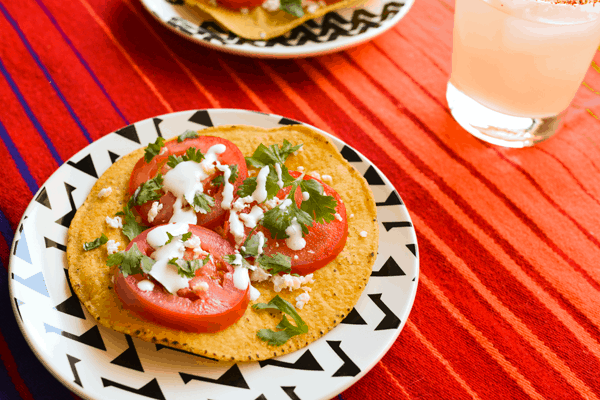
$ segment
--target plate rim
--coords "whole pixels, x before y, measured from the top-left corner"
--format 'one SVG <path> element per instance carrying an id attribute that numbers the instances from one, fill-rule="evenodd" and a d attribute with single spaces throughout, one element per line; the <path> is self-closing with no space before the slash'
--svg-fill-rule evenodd
<path id="1" fill-rule="evenodd" d="M 383 180 L 385 185 L 397 192 L 394 186 L 383 172 L 368 158 L 359 151 L 334 135 L 312 125 L 276 114 L 244 109 L 220 108 L 210 108 L 206 109 L 192 109 L 163 114 L 139 120 L 119 128 L 90 143 L 73 155 L 56 169 L 44 182 L 33 196 L 17 225 L 17 231 L 23 224 L 31 210 L 40 205 L 35 203 L 37 198 L 45 188 L 47 183 L 65 167 L 70 160 L 74 162 L 81 158 L 80 154 L 87 153 L 90 147 L 99 142 L 112 139 L 116 132 L 123 128 L 156 118 L 175 117 L 180 114 L 187 114 L 193 112 L 205 111 L 213 113 L 244 113 L 261 114 L 272 118 L 287 119 L 298 123 L 320 132 L 329 138 L 350 148 L 372 166 Z M 336 396 L 357 382 L 365 375 L 385 356 L 396 341 L 403 329 L 413 308 L 420 279 L 420 256 L 417 235 L 408 209 L 406 206 L 406 216 L 411 225 L 410 234 L 414 240 L 415 250 L 415 259 L 414 263 L 415 271 L 414 285 L 411 285 L 411 291 L 403 314 L 398 314 L 398 318 L 402 316 L 400 324 L 385 346 L 361 371 L 346 382 L 334 388 L 332 392 L 320 394 L 319 399 L 328 399 Z M 50 373 L 56 379 L 69 390 L 83 398 L 92 400 L 104 398 L 98 397 L 93 397 L 61 374 L 59 370 L 46 360 L 31 339 L 24 325 L 24 321 L 20 318 L 15 302 L 11 300 L 12 311 L 20 331 L 35 356 Z M 10 248 L 8 268 L 8 288 L 9 297 L 13 299 L 14 283 L 10 277 L 13 273 L 15 256 L 14 252 L 17 241 L 16 233 Z M 250 364 L 259 362 L 254 360 Z M 363 291 L 361 297 L 367 292 Z"/>
<path id="2" fill-rule="evenodd" d="M 371 29 L 352 37 L 357 39 L 344 44 L 336 46 L 335 41 L 313 44 L 318 47 L 316 50 L 302 51 L 302 47 L 274 47 L 235 48 L 230 45 L 210 42 L 196 39 L 191 35 L 187 35 L 169 24 L 154 13 L 148 4 L 157 1 L 162 1 L 170 6 L 175 7 L 176 5 L 170 3 L 165 0 L 139 0 L 145 10 L 158 22 L 164 27 L 184 38 L 190 41 L 208 48 L 225 52 L 230 54 L 270 59 L 284 59 L 293 58 L 310 57 L 328 54 L 344 50 L 361 44 L 371 40 L 391 29 L 410 11 L 416 0 L 403 0 L 404 4 L 398 13 L 394 15 L 391 19 L 385 21 L 380 27 Z M 276 48 L 284 51 L 269 51 Z M 378 0 L 382 2 L 387 0 Z"/>

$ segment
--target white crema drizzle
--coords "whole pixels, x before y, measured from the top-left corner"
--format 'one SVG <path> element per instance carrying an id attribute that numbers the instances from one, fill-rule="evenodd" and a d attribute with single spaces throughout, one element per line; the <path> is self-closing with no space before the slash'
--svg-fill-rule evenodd
<path id="1" fill-rule="evenodd" d="M 146 239 L 149 245 L 156 249 L 150 257 L 156 261 L 149 274 L 160 283 L 171 293 L 175 293 L 179 290 L 188 287 L 190 279 L 182 277 L 178 274 L 177 267 L 167 262 L 173 258 L 182 258 L 185 251 L 185 247 L 181 239 L 181 235 L 187 233 L 189 229 L 188 224 L 182 223 L 160 226 L 149 232 Z M 174 237 L 169 244 L 165 244 L 168 240 L 167 232 Z"/>

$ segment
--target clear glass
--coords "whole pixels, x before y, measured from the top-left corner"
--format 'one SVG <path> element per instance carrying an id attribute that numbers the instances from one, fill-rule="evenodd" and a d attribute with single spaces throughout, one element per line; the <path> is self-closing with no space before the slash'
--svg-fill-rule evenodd
<path id="1" fill-rule="evenodd" d="M 453 39 L 452 72 L 447 92 L 447 100 L 454 117 L 466 130 L 483 140 L 496 144 L 511 147 L 530 146 L 551 136 L 559 129 L 561 118 L 580 85 L 600 42 L 600 4 L 570 5 L 534 0 L 456 0 Z"/>

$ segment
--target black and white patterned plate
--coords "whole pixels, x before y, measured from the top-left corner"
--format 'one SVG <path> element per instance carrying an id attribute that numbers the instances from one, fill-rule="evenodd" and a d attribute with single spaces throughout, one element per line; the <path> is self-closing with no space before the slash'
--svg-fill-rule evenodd
<path id="1" fill-rule="evenodd" d="M 322 17 L 308 21 L 282 36 L 266 41 L 244 39 L 222 28 L 214 22 L 205 20 L 189 7 L 185 6 L 183 0 L 140 0 L 146 9 L 160 22 L 173 31 L 197 43 L 226 52 L 257 57 L 274 58 L 287 58 L 313 56 L 338 51 L 370 40 L 391 28 L 406 15 L 415 0 L 369 0 L 359 8 L 346 8 L 331 12 Z"/>
<path id="2" fill-rule="evenodd" d="M 88 314 L 72 291 L 66 269 L 66 245 L 67 230 L 76 210 L 84 201 L 99 176 L 121 156 L 156 140 L 157 134 L 169 139 L 186 130 L 222 125 L 241 124 L 271 128 L 298 122 L 279 116 L 240 110 L 215 109 L 179 112 L 137 122 L 106 136 L 83 149 L 57 170 L 40 189 L 24 213 L 12 246 L 9 267 L 9 287 L 16 319 L 27 341 L 41 362 L 68 388 L 84 398 L 113 400 L 126 399 L 216 399 L 220 400 L 327 399 L 339 393 L 356 381 L 378 362 L 397 338 L 411 310 L 417 288 L 419 269 L 416 235 L 404 204 L 386 177 L 362 155 L 336 138 L 326 133 L 348 161 L 366 178 L 375 196 L 380 230 L 379 252 L 368 285 L 354 308 L 340 325 L 315 342 L 297 352 L 265 361 L 239 364 L 214 361 L 160 345 L 146 342 L 101 326 Z"/>

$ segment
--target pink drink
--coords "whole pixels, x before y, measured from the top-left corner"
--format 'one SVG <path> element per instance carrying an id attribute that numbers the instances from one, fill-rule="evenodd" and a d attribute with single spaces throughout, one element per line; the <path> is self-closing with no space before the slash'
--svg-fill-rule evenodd
<path id="1" fill-rule="evenodd" d="M 556 116 L 568 107 L 582 81 L 600 42 L 600 4 L 570 5 L 531 0 L 456 0 L 453 40 L 452 71 L 450 83 L 473 100 L 497 112 L 520 117 L 541 117 Z"/>

